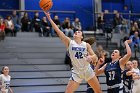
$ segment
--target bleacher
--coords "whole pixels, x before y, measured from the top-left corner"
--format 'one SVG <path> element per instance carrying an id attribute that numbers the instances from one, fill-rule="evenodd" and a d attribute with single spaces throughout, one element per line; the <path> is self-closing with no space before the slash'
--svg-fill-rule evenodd
<path id="1" fill-rule="evenodd" d="M 58 37 L 38 37 L 38 34 L 34 32 L 18 32 L 17 37 L 6 37 L 5 41 L 4 42 L 0 42 L 0 67 L 7 65 L 10 67 L 10 75 L 12 76 L 11 85 L 15 93 L 64 93 L 67 84 L 71 73 L 69 66 L 64 64 L 64 59 L 66 51 L 66 49 L 64 45 L 60 40 Z M 76 93 L 86 93 L 87 86 L 85 80 L 80 86 Z M 102 90 L 106 93 L 106 87 L 105 78 L 103 74 L 102 76 L 98 77 L 102 87 Z M 98 35 L 96 36 L 99 44 L 104 45 L 104 48 L 107 47 L 103 44 L 105 43 L 105 37 L 103 36 Z M 111 43 L 110 41 L 109 45 L 111 45 L 110 49 L 116 47 L 117 43 Z"/>

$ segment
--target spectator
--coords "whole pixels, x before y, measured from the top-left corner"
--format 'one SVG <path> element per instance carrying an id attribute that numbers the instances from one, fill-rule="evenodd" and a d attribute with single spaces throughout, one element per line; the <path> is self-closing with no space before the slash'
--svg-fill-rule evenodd
<path id="1" fill-rule="evenodd" d="M 35 13 L 33 20 L 32 19 L 33 28 L 35 28 L 35 32 L 37 32 L 41 33 L 42 29 L 41 31 L 41 20 L 39 16 L 39 14 L 40 13 L 36 12 Z"/>
<path id="2" fill-rule="evenodd" d="M 62 25 L 63 30 L 66 36 L 69 36 L 70 33 L 70 37 L 72 37 L 74 33 L 72 27 L 71 22 L 70 24 L 70 19 L 67 17 L 66 17 Z"/>
<path id="3" fill-rule="evenodd" d="M 128 27 L 125 20 L 123 20 L 123 19 L 118 12 L 117 14 L 116 12 L 116 15 L 114 19 L 114 23 L 113 23 L 115 28 L 116 28 L 117 31 L 115 32 L 122 32 L 123 29 L 125 29 L 125 31 L 128 35 L 129 32 Z"/>
<path id="4" fill-rule="evenodd" d="M 130 32 L 130 36 L 133 35 L 134 35 L 135 31 L 138 31 L 139 33 L 140 30 L 138 26 L 138 23 L 136 22 L 135 21 L 132 25 Z"/>
<path id="5" fill-rule="evenodd" d="M 47 21 L 45 15 L 42 19 L 42 24 L 43 34 L 42 32 L 43 36 L 47 36 L 48 37 L 50 33 L 50 27 Z"/>
<path id="6" fill-rule="evenodd" d="M 119 13 L 116 13 L 116 15 L 114 19 L 114 23 L 113 23 L 115 28 L 117 28 L 117 32 L 120 31 L 121 31 L 122 24 L 122 20 L 123 20 Z"/>
<path id="7" fill-rule="evenodd" d="M 80 30 L 82 30 L 82 26 L 80 21 L 79 18 L 75 18 L 75 20 L 72 24 L 73 28 L 74 28 L 74 32 Z"/>
<path id="8" fill-rule="evenodd" d="M 4 40 L 5 36 L 5 26 L 3 18 L 0 18 L 0 41 L 3 40 Z"/>
<path id="9" fill-rule="evenodd" d="M 12 16 L 11 16 L 13 21 L 15 30 L 18 31 L 22 28 L 21 27 L 18 15 L 17 16 L 17 11 L 13 11 Z"/>
<path id="10" fill-rule="evenodd" d="M 97 20 L 98 28 L 100 31 L 101 32 L 103 33 L 104 32 L 105 24 L 105 20 L 104 13 L 100 13 Z"/>
<path id="11" fill-rule="evenodd" d="M 129 10 L 127 5 L 126 5 L 122 8 L 124 8 L 123 11 L 123 13 L 127 13 L 128 14 L 124 14 L 123 17 L 125 19 L 130 20 L 129 17 L 128 12 L 129 14 Z"/>
<path id="12" fill-rule="evenodd" d="M 56 15 L 55 15 L 53 20 L 55 24 L 59 27 L 60 30 L 61 28 L 61 23 L 58 16 Z M 52 29 L 51 33 L 52 37 L 57 35 L 56 34 L 56 33 L 53 28 Z"/>
<path id="13" fill-rule="evenodd" d="M 22 26 L 21 29 L 24 33 L 24 31 L 28 32 L 30 29 L 29 30 L 31 22 L 31 21 L 28 16 L 28 13 L 26 12 L 24 12 L 24 16 L 22 17 L 21 22 Z"/>
<path id="14" fill-rule="evenodd" d="M 130 29 L 131 23 L 131 15 L 128 13 L 131 13 L 131 10 L 127 8 L 129 7 L 126 5 L 124 7 L 123 13 L 127 13 L 123 15 L 124 20 L 125 19 L 129 29 Z"/>
<path id="15" fill-rule="evenodd" d="M 7 36 L 10 32 L 12 37 L 13 35 L 15 37 L 17 33 L 17 32 L 14 27 L 15 27 L 12 19 L 11 16 L 7 16 L 6 20 L 5 21 L 5 32 Z"/>
<path id="16" fill-rule="evenodd" d="M 131 42 L 130 46 L 133 52 L 135 51 L 135 48 L 139 48 L 138 49 L 140 53 L 140 39 L 138 35 L 138 32 L 136 31 L 135 30 L 134 35 L 131 35 L 130 38 L 132 40 L 132 44 Z"/>

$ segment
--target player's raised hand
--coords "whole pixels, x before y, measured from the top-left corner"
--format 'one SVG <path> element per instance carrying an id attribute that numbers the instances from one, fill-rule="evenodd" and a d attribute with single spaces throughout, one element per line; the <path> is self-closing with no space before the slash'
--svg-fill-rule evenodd
<path id="1" fill-rule="evenodd" d="M 48 19 L 51 19 L 50 14 L 49 12 L 44 11 L 44 12 Z"/>
<path id="2" fill-rule="evenodd" d="M 104 62 L 104 58 L 100 58 L 97 63 L 98 65 L 102 65 Z"/>
<path id="3" fill-rule="evenodd" d="M 131 38 L 130 40 L 127 40 L 124 42 L 129 44 L 133 42 L 132 41 Z"/>

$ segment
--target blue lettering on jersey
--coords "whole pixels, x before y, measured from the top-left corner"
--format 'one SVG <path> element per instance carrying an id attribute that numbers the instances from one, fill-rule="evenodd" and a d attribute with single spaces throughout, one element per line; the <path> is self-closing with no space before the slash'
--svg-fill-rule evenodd
<path id="1" fill-rule="evenodd" d="M 79 47 L 72 47 L 72 50 L 77 51 L 81 51 L 81 52 L 85 51 L 85 48 Z"/>
<path id="2" fill-rule="evenodd" d="M 78 59 L 82 59 L 83 57 L 83 53 L 85 50 L 85 48 L 81 47 L 72 47 L 72 50 L 75 51 L 76 51 L 75 57 Z"/>
<path id="3" fill-rule="evenodd" d="M 4 83 L 10 83 L 10 81 L 4 81 Z"/>
<path id="4" fill-rule="evenodd" d="M 4 82 L 6 85 L 6 87 L 4 88 L 9 89 L 10 83 L 10 81 L 4 81 Z"/>

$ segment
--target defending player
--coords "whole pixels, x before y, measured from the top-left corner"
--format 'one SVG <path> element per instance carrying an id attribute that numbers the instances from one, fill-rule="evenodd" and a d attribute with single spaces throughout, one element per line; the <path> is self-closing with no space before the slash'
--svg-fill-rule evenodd
<path id="1" fill-rule="evenodd" d="M 122 76 L 122 72 L 124 69 L 124 67 L 126 63 L 130 59 L 131 55 L 131 50 L 128 44 L 131 43 L 131 40 L 126 40 L 124 44 L 125 44 L 127 53 L 121 58 L 119 50 L 114 50 L 112 54 L 111 55 L 112 62 L 110 62 L 104 65 L 100 68 L 99 68 L 102 63 L 103 65 L 103 59 L 101 58 L 98 62 L 95 68 L 95 71 L 97 75 L 104 73 L 105 73 L 107 86 L 108 87 L 107 92 L 108 93 L 123 93 L 123 87 Z"/>
<path id="2" fill-rule="evenodd" d="M 126 64 L 126 68 L 123 73 L 123 79 L 124 89 L 124 93 L 132 93 L 133 81 L 133 77 L 135 73 L 136 72 L 132 71 L 133 67 L 133 65 L 131 61 L 128 61 Z"/>
<path id="3" fill-rule="evenodd" d="M 140 71 L 138 67 L 138 61 L 136 60 L 132 60 L 133 66 L 132 72 L 133 70 L 135 73 L 134 77 L 132 78 L 134 78 L 134 82 L 133 86 L 132 93 L 140 93 Z"/>

